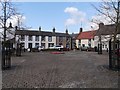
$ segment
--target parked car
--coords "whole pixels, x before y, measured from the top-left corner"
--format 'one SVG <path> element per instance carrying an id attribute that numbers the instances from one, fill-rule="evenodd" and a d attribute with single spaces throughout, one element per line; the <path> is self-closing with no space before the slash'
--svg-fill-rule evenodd
<path id="1" fill-rule="evenodd" d="M 32 49 L 33 52 L 38 52 L 43 50 L 44 48 L 41 46 L 37 46 L 33 48 Z"/>
<path id="2" fill-rule="evenodd" d="M 81 47 L 81 51 L 87 51 L 88 49 L 88 47 Z"/>
<path id="3" fill-rule="evenodd" d="M 39 51 L 44 50 L 44 47 L 40 46 L 38 46 L 38 49 Z"/>
<path id="4" fill-rule="evenodd" d="M 63 48 L 63 46 L 61 45 L 56 45 L 52 47 L 49 47 L 49 49 L 51 49 L 62 50 Z"/>
<path id="5" fill-rule="evenodd" d="M 95 48 L 89 47 L 88 46 L 87 51 L 95 51 Z"/>

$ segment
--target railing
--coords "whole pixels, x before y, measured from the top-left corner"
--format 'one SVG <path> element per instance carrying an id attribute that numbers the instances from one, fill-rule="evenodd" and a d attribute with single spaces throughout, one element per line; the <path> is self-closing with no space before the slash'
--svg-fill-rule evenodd
<path id="1" fill-rule="evenodd" d="M 116 48 L 114 52 L 113 47 L 113 43 L 110 39 L 109 44 L 109 68 L 112 69 L 116 70 L 120 70 L 120 41 L 118 39 L 115 44 L 116 46 L 115 45 Z"/>
<path id="2" fill-rule="evenodd" d="M 2 70 L 6 69 L 11 67 L 11 46 L 10 48 L 11 45 L 9 41 L 5 41 L 7 42 L 2 42 L 2 58 L 1 62 L 2 60 L 1 67 L 2 65 Z"/>

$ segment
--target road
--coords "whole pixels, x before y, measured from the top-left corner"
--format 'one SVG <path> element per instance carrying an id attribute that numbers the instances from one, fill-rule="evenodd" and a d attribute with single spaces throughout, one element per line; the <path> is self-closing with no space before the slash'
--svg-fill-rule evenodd
<path id="1" fill-rule="evenodd" d="M 70 52 L 65 52 L 65 54 L 52 54 L 49 52 L 43 52 L 25 53 L 21 56 L 23 57 L 12 57 L 12 68 L 9 70 L 7 70 L 3 71 L 2 77 L 3 81 L 2 87 L 5 88 L 118 88 L 118 73 L 117 71 L 113 71 L 108 69 L 108 55 L 98 55 L 97 53 L 93 52 L 88 52 L 72 51 L 68 51 Z"/>

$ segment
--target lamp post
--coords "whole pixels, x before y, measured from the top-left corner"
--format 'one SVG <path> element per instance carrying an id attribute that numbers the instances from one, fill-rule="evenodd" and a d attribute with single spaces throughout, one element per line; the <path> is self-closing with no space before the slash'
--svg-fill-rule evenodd
<path id="1" fill-rule="evenodd" d="M 21 49 L 20 38 L 21 40 L 20 36 L 16 36 L 15 34 L 16 42 L 16 56 L 21 56 Z M 18 29 L 21 29 L 16 26 L 15 28 L 16 32 Z"/>

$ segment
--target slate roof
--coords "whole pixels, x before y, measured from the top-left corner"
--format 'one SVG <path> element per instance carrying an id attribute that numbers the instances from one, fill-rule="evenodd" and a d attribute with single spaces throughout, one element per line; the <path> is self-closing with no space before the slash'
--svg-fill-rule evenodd
<path id="1" fill-rule="evenodd" d="M 70 37 L 70 35 L 69 34 L 56 32 L 54 33 L 55 32 L 42 31 L 28 30 L 16 30 L 16 35 L 30 35 L 37 36 L 35 35 L 43 36 L 41 35 L 46 36 L 59 36 L 66 37 Z"/>
<path id="2" fill-rule="evenodd" d="M 104 25 L 98 29 L 97 34 L 96 32 L 96 36 L 103 35 L 110 35 L 114 33 L 115 29 L 115 24 L 110 24 L 112 25 Z M 120 34 L 120 30 L 119 29 L 118 34 Z M 119 27 L 120 29 L 120 26 Z"/>
<path id="3" fill-rule="evenodd" d="M 75 34 L 73 33 L 69 35 L 73 38 L 71 39 L 76 39 L 79 33 Z"/>
<path id="4" fill-rule="evenodd" d="M 97 31 L 98 30 L 93 30 L 95 31 L 90 31 L 80 32 L 77 38 L 78 39 L 93 39 Z"/>

